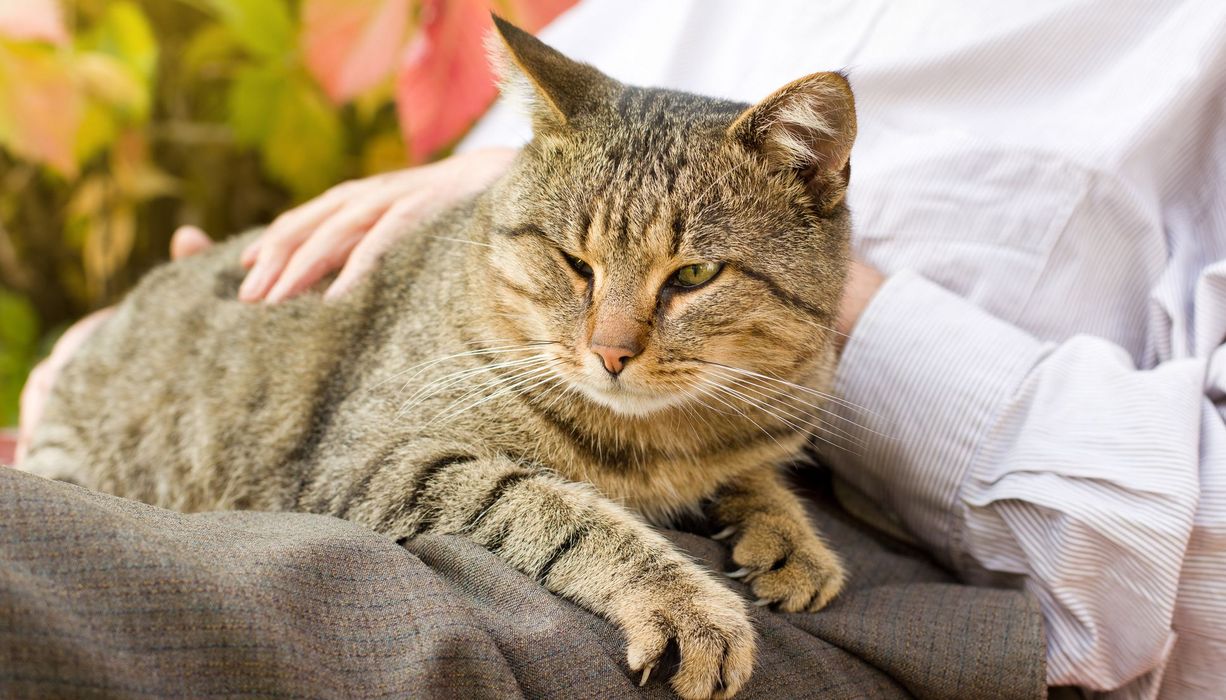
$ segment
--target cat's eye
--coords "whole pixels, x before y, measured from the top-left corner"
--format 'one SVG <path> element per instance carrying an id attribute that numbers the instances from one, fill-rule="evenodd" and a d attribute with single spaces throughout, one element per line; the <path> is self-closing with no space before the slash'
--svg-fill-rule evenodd
<path id="1" fill-rule="evenodd" d="M 704 262 L 687 265 L 677 270 L 669 281 L 673 286 L 684 288 L 692 288 L 700 286 L 710 281 L 722 270 L 723 264 L 714 262 Z"/>
<path id="2" fill-rule="evenodd" d="M 594 276 L 594 272 L 592 268 L 589 264 L 578 258 L 562 251 L 562 255 L 573 270 L 582 277 L 590 279 Z"/>

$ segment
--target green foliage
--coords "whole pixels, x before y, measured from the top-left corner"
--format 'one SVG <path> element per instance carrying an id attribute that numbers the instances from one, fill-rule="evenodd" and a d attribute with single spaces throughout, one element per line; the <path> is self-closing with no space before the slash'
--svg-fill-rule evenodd
<path id="1" fill-rule="evenodd" d="M 282 0 L 208 0 L 207 5 L 211 6 L 243 47 L 256 56 L 267 59 L 282 59 L 295 49 L 295 29 L 286 2 Z"/>
<path id="2" fill-rule="evenodd" d="M 6 38 L 0 25 L 0 427 L 15 422 L 17 396 L 26 373 L 50 339 L 39 335 L 114 301 L 148 268 L 165 258 L 170 235 L 178 225 L 191 223 L 221 237 L 257 225 L 341 180 L 404 164 L 404 151 L 390 89 L 385 82 L 346 106 L 332 103 L 304 65 L 300 50 L 299 1 L 281 0 L 75 0 L 66 43 Z"/>
<path id="3" fill-rule="evenodd" d="M 335 182 L 344 166 L 345 136 L 342 123 L 337 114 L 303 75 L 286 71 L 282 66 L 265 64 L 243 68 L 231 85 L 228 97 L 230 123 L 239 142 L 257 149 L 267 172 L 301 197 L 316 192 Z"/>
<path id="4" fill-rule="evenodd" d="M 0 425 L 16 425 L 18 401 L 24 377 L 34 362 L 37 352 L 39 333 L 38 319 L 33 308 L 25 298 L 0 289 Z"/>

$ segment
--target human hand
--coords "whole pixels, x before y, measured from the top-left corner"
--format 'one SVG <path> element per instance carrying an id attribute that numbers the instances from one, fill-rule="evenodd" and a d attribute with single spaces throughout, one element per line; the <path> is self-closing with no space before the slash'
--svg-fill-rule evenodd
<path id="1" fill-rule="evenodd" d="M 836 345 L 840 353 L 850 337 L 859 318 L 886 279 L 880 272 L 854 258 L 850 265 L 848 279 L 835 328 L 837 332 L 835 339 Z"/>
<path id="2" fill-rule="evenodd" d="M 342 183 L 316 198 L 279 216 L 269 228 L 241 254 L 241 263 L 250 269 L 239 291 L 239 299 L 249 302 L 263 301 L 275 303 L 305 291 L 329 273 L 339 268 L 341 273 L 325 292 L 325 299 L 333 299 L 349 290 L 375 265 L 381 254 L 419 222 L 461 199 L 482 190 L 503 173 L 516 153 L 515 149 L 497 148 L 463 153 L 429 165 Z"/>
<path id="3" fill-rule="evenodd" d="M 32 434 L 40 420 L 54 382 L 63 367 L 79 348 L 102 323 L 115 312 L 112 306 L 94 312 L 79 320 L 66 330 L 55 343 L 49 356 L 32 369 L 21 392 L 19 414 L 19 429 L 14 462 L 19 465 L 26 454 Z M 171 240 L 171 256 L 175 260 L 198 253 L 211 245 L 212 241 L 200 229 L 190 226 L 184 226 L 177 230 Z"/>

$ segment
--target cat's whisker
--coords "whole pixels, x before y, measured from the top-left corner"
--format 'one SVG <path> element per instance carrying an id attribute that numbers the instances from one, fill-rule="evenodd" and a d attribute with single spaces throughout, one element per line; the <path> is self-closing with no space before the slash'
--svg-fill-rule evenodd
<path id="1" fill-rule="evenodd" d="M 737 390 L 723 384 L 716 384 L 716 389 L 738 400 L 797 431 L 807 433 L 812 432 L 806 428 L 814 426 L 806 421 L 801 420 L 799 425 L 783 415 L 772 406 L 756 400 Z"/>
<path id="2" fill-rule="evenodd" d="M 522 368 L 508 377 L 496 374 L 491 378 L 485 380 L 474 386 L 468 388 L 457 397 L 448 402 L 441 410 L 437 411 L 427 424 L 431 424 L 450 413 L 451 409 L 473 397 L 480 395 L 487 389 L 493 389 L 509 381 L 513 381 L 520 377 L 540 368 L 534 365 L 528 368 Z"/>
<path id="3" fill-rule="evenodd" d="M 485 343 L 509 343 L 513 342 L 519 344 L 561 344 L 560 341 L 544 339 L 506 338 L 495 338 L 491 339 L 485 339 L 465 341 L 461 342 L 462 345 L 475 345 Z"/>
<path id="4" fill-rule="evenodd" d="M 402 392 L 410 386 L 413 380 L 423 372 L 436 365 L 447 361 L 467 357 L 473 357 L 487 355 L 506 354 L 516 352 L 525 352 L 538 349 L 541 345 L 548 344 L 548 341 L 534 341 L 527 344 L 489 348 L 484 348 L 447 355 L 420 363 L 398 373 L 389 379 L 399 376 L 415 368 L 421 368 L 406 380 L 400 391 Z"/>
<path id="5" fill-rule="evenodd" d="M 464 386 L 466 381 L 483 373 L 482 371 L 471 371 L 463 377 L 455 377 L 429 384 L 420 388 L 408 399 L 401 404 L 401 408 L 397 412 L 396 417 L 398 418 L 414 408 L 455 387 L 460 386 L 461 395 L 457 401 L 490 384 L 501 380 L 501 376 L 495 370 L 493 378 L 481 379 L 476 386 Z M 530 362 L 519 363 L 508 368 L 512 371 L 529 370 L 543 364 L 544 360 L 534 359 Z M 486 372 L 491 371 L 485 368 L 480 369 Z"/>
<path id="6" fill-rule="evenodd" d="M 814 429 L 815 433 L 827 433 L 858 447 L 865 447 L 865 442 L 854 434 L 804 412 L 802 409 L 780 406 L 778 410 L 782 411 L 789 417 L 795 420 L 803 422 Z M 741 390 L 750 391 L 764 402 L 777 401 L 784 395 L 777 394 L 773 396 L 757 391 L 750 387 L 740 384 Z"/>
<path id="7" fill-rule="evenodd" d="M 561 378 L 557 377 L 556 374 L 547 373 L 545 377 L 536 383 L 523 387 L 512 388 L 515 396 L 523 396 L 533 389 L 544 384 L 551 384 L 561 382 Z M 491 399 L 496 397 L 490 397 Z"/>
<path id="8" fill-rule="evenodd" d="M 852 410 L 880 417 L 880 414 L 866 407 L 855 404 L 835 395 L 824 392 L 776 377 L 729 365 L 707 360 L 696 360 L 704 364 L 722 368 L 735 373 L 758 378 L 763 380 L 785 385 L 795 389 L 815 396 L 823 400 L 832 402 Z M 885 437 L 889 437 L 880 433 L 876 433 Z"/>
<path id="9" fill-rule="evenodd" d="M 801 421 L 802 425 L 798 425 L 792 421 L 780 415 L 769 407 L 762 404 L 724 385 L 716 385 L 716 389 L 723 392 L 733 398 L 741 400 L 768 415 L 792 429 L 807 436 L 818 439 L 834 448 L 842 450 L 856 456 L 863 454 L 858 450 L 852 450 L 835 442 L 813 430 L 807 429 L 809 427 L 818 428 L 807 421 Z"/>
<path id="10" fill-rule="evenodd" d="M 562 398 L 574 393 L 578 393 L 578 390 L 568 381 L 564 377 L 562 380 L 563 388 L 553 400 L 542 409 L 546 413 L 550 411 L 558 402 Z"/>
<path id="11" fill-rule="evenodd" d="M 687 405 L 690 399 L 687 397 L 684 403 L 678 404 L 678 409 L 683 412 L 685 418 L 689 419 L 700 420 L 703 424 L 708 434 L 714 431 L 704 416 L 703 418 L 694 406 Z M 694 446 L 703 444 L 703 438 L 694 424 L 692 420 L 686 420 L 682 422 L 690 432 L 694 439 Z M 695 460 L 695 456 L 692 450 L 685 450 L 686 454 L 691 460 Z"/>
<path id="12" fill-rule="evenodd" d="M 816 321 L 809 317 L 805 317 L 801 319 L 803 323 L 810 325 L 816 328 L 844 338 L 850 338 L 850 335 L 837 330 L 834 328 Z"/>
<path id="13" fill-rule="evenodd" d="M 466 369 L 443 376 L 424 385 L 417 390 L 406 400 L 397 414 L 398 417 L 410 408 L 439 393 L 476 375 L 487 372 L 493 372 L 500 369 L 522 368 L 541 364 L 551 359 L 547 356 L 542 355 L 529 358 L 485 365 L 479 367 Z"/>
<path id="14" fill-rule="evenodd" d="M 793 401 L 816 410 L 831 417 L 851 422 L 850 420 L 834 412 L 823 406 L 811 403 L 790 394 L 783 390 L 762 383 L 755 378 L 728 373 L 724 375 L 725 379 L 733 382 L 747 390 L 750 390 L 763 399 L 770 401 L 784 400 Z M 860 442 L 859 438 L 849 431 L 832 424 L 825 420 L 819 420 L 822 429 L 832 431 L 849 440 Z M 803 408 L 791 407 L 802 413 L 807 413 Z M 852 422 L 853 427 L 862 428 L 864 427 Z"/>
<path id="15" fill-rule="evenodd" d="M 722 387 L 716 382 L 712 382 L 708 381 L 705 386 L 700 389 L 700 393 L 719 402 L 732 410 L 747 420 L 756 427 L 778 445 L 783 450 L 783 446 L 774 435 L 763 427 L 743 410 L 730 403 L 718 395 L 714 390 L 716 390 Z"/>
<path id="16" fill-rule="evenodd" d="M 489 244 L 476 241 L 455 238 L 432 235 L 431 235 L 425 237 L 442 241 L 461 243 L 483 247 L 492 248 L 495 247 Z"/>
<path id="17" fill-rule="evenodd" d="M 502 352 L 512 352 L 531 349 L 554 341 L 533 341 L 527 344 L 519 340 L 516 345 L 486 348 L 452 354 L 420 362 L 398 371 L 363 389 L 367 391 L 373 390 L 418 368 L 427 369 L 431 366 L 449 360 L 469 356 L 489 354 L 496 354 Z M 502 342 L 500 341 L 473 341 L 473 343 L 482 342 Z"/>
<path id="18" fill-rule="evenodd" d="M 468 387 L 456 401 L 462 401 L 478 393 L 487 387 L 502 381 L 504 377 L 498 373 L 498 369 L 510 369 L 516 372 L 532 370 L 550 361 L 548 356 L 541 355 L 522 360 L 500 363 L 467 369 L 439 379 L 421 388 L 408 399 L 397 414 L 397 418 L 406 411 L 410 403 L 415 406 L 472 377 L 487 372 L 493 374 L 492 378 L 483 380 L 474 386 Z"/>
<path id="19" fill-rule="evenodd" d="M 490 362 L 486 360 L 482 360 L 483 364 L 471 367 L 468 367 L 445 374 L 428 382 L 427 385 L 445 381 L 451 378 L 466 376 L 472 374 L 476 374 L 493 369 L 499 369 L 505 367 L 509 367 L 543 358 L 548 356 L 542 355 L 535 355 L 528 357 Z M 414 383 L 410 381 L 403 386 L 410 386 Z"/>
<path id="20" fill-rule="evenodd" d="M 552 372 L 553 364 L 542 368 L 534 368 L 516 375 L 514 379 L 504 381 L 502 386 L 496 389 L 493 393 L 467 405 L 457 409 L 449 407 L 429 421 L 427 425 L 440 421 L 445 422 L 465 413 L 489 401 L 512 392 L 521 394 L 534 387 L 548 381 L 555 381 L 558 377 Z M 539 379 L 536 383 L 526 386 L 524 385 Z M 546 375 L 544 379 L 540 379 L 542 374 Z"/>
<path id="21" fill-rule="evenodd" d="M 817 438 L 834 447 L 848 451 L 846 447 L 838 444 L 826 437 L 820 434 L 826 426 L 797 416 L 789 411 L 784 412 L 775 407 L 753 398 L 740 391 L 724 385 L 718 385 L 719 389 L 741 400 L 795 430 Z M 848 440 L 858 447 L 864 446 L 850 437 Z"/>
<path id="22" fill-rule="evenodd" d="M 529 366 L 520 367 L 505 375 L 495 372 L 494 376 L 470 388 L 452 401 L 436 414 L 436 418 L 440 417 L 451 412 L 454 407 L 479 396 L 490 390 L 498 390 L 508 385 L 536 376 L 557 365 L 560 361 L 555 358 L 543 358 L 542 360 Z"/>
<path id="23" fill-rule="evenodd" d="M 698 382 L 690 382 L 681 390 L 682 396 L 682 401 L 677 406 L 686 411 L 687 415 L 700 419 L 709 432 L 716 432 L 714 427 L 707 420 L 698 409 L 699 407 L 714 411 L 723 415 L 730 415 L 706 404 L 699 404 L 698 400 L 700 396 L 697 391 L 698 387 Z"/>
<path id="24" fill-rule="evenodd" d="M 467 368 L 446 374 L 430 381 L 423 385 L 423 388 L 451 382 L 457 379 L 463 379 L 473 375 L 494 370 L 519 366 L 541 360 L 548 356 L 536 355 L 531 357 L 485 364 L 475 367 Z M 411 379 L 403 388 L 413 385 Z M 423 391 L 419 388 L 418 392 Z"/>

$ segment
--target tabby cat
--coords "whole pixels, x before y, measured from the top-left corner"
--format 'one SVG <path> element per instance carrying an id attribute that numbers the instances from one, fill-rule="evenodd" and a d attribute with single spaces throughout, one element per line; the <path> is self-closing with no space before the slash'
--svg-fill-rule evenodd
<path id="1" fill-rule="evenodd" d="M 334 303 L 314 292 L 275 306 L 237 302 L 244 236 L 151 272 L 62 371 L 24 467 L 37 473 L 178 510 L 243 509 L 308 511 L 346 518 L 402 541 L 424 532 L 462 535 L 496 553 L 545 587 L 614 622 L 625 634 L 629 669 L 645 683 L 670 646 L 681 654 L 671 687 L 685 698 L 730 697 L 746 683 L 754 666 L 755 638 L 744 600 L 651 529 L 686 513 L 704 512 L 733 542 L 731 557 L 761 603 L 787 611 L 819 610 L 840 590 L 844 576 L 839 560 L 820 540 L 776 470 L 802 453 L 836 360 L 831 333 L 846 273 L 850 217 L 843 201 L 856 126 L 852 94 L 843 76 L 823 72 L 795 80 L 754 106 L 676 92 L 626 86 L 564 56 L 515 27 L 496 19 L 503 88 L 527 100 L 535 135 L 499 182 L 405 237 L 360 288 Z"/>

